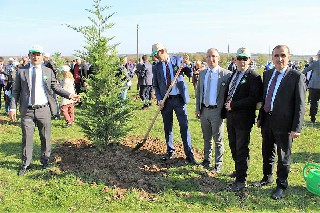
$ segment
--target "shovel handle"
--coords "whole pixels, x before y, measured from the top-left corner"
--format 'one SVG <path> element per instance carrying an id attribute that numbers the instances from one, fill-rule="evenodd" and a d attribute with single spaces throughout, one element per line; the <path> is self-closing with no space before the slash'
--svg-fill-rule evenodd
<path id="1" fill-rule="evenodd" d="M 149 134 L 156 120 L 156 119 L 160 112 L 162 108 L 162 107 L 160 104 L 148 128 L 147 132 L 146 132 L 142 141 L 143 142 L 138 143 L 134 149 L 135 150 L 136 150 L 142 147 L 146 141 Z M 164 104 L 166 100 L 167 99 L 172 88 L 176 82 L 177 79 L 183 67 L 183 65 L 181 65 L 176 73 L 174 78 L 169 87 L 162 101 Z"/>

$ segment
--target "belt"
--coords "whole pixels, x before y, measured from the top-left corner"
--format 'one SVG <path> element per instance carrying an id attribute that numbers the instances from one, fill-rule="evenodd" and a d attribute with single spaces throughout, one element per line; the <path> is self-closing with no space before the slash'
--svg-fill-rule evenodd
<path id="1" fill-rule="evenodd" d="M 178 98 L 182 98 L 181 94 L 177 94 L 179 95 L 170 95 L 169 94 L 168 99 Z"/>
<path id="2" fill-rule="evenodd" d="M 209 109 L 213 109 L 217 108 L 217 105 L 212 105 L 206 106 L 203 104 L 202 103 L 202 107 L 209 108 Z"/>
<path id="3" fill-rule="evenodd" d="M 35 110 L 36 109 L 40 109 L 48 106 L 48 103 L 47 103 L 43 105 L 34 105 L 28 106 L 28 109 Z"/>

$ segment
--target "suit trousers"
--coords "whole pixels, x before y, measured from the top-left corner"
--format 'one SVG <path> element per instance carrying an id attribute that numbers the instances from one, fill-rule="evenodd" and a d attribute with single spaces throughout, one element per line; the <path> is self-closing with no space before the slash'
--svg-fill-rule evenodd
<path id="1" fill-rule="evenodd" d="M 280 188 L 286 189 L 288 185 L 288 180 L 287 180 L 290 169 L 291 158 L 292 138 L 289 138 L 288 132 L 279 131 L 279 130 L 272 128 L 272 123 L 270 115 L 266 115 L 264 124 L 261 129 L 262 137 L 263 141 L 262 142 L 263 168 L 263 172 L 264 178 L 268 178 L 272 177 L 274 164 L 276 157 L 276 152 L 278 156 L 277 175 L 277 186 L 282 187 Z"/>
<path id="2" fill-rule="evenodd" d="M 319 102 L 320 96 L 320 89 L 317 89 L 309 88 L 310 98 L 310 115 L 312 119 L 314 119 L 317 113 L 318 109 Z"/>
<path id="3" fill-rule="evenodd" d="M 212 139 L 214 140 L 215 144 L 215 168 L 222 168 L 223 158 L 224 147 L 223 140 L 223 136 L 224 130 L 223 119 L 221 119 L 221 115 L 220 114 L 221 110 L 220 108 L 216 108 L 212 109 L 203 107 L 201 110 L 201 114 L 200 119 L 204 142 L 204 160 L 209 160 L 207 161 L 211 162 L 212 154 Z"/>
<path id="4" fill-rule="evenodd" d="M 22 166 L 26 167 L 30 165 L 32 158 L 33 147 L 35 127 L 37 125 L 39 132 L 40 139 L 41 143 L 41 160 L 40 160 L 42 164 L 47 164 L 51 153 L 51 144 L 50 140 L 51 126 L 51 113 L 48 105 L 44 107 L 37 109 L 28 109 L 25 115 L 21 118 L 22 136 Z"/>
<path id="5" fill-rule="evenodd" d="M 172 132 L 173 124 L 173 112 L 175 112 L 179 125 L 181 138 L 183 142 L 184 150 L 186 156 L 192 158 L 193 158 L 193 155 L 191 143 L 191 137 L 190 132 L 188 128 L 188 121 L 186 104 L 185 104 L 183 99 L 180 95 L 175 96 L 169 96 L 165 103 L 164 107 L 161 111 L 164 125 L 164 129 L 167 146 L 167 153 L 176 151 L 173 145 L 173 130 Z"/>
<path id="6" fill-rule="evenodd" d="M 237 128 L 236 122 L 241 122 L 241 121 L 233 119 L 232 113 L 235 113 L 233 112 L 227 112 L 227 129 L 229 142 L 229 146 L 231 150 L 232 157 L 235 163 L 236 177 L 236 181 L 241 182 L 245 182 L 247 177 L 247 173 L 249 162 L 249 150 L 250 136 L 251 128 Z"/>

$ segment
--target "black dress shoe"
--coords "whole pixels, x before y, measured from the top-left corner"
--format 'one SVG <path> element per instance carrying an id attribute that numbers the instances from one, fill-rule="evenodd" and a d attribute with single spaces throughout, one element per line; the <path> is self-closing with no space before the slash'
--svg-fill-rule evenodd
<path id="1" fill-rule="evenodd" d="M 18 173 L 18 176 L 22 176 L 27 173 L 27 167 L 22 167 Z"/>
<path id="2" fill-rule="evenodd" d="M 42 165 L 42 168 L 45 169 L 50 169 L 51 168 L 50 164 L 46 163 Z"/>
<path id="3" fill-rule="evenodd" d="M 226 174 L 226 176 L 230 177 L 231 178 L 236 178 L 236 171 L 234 171 L 231 173 Z"/>
<path id="4" fill-rule="evenodd" d="M 242 190 L 247 187 L 247 186 L 246 182 L 235 181 L 235 182 L 231 184 L 230 189 L 231 191 L 236 192 Z"/>
<path id="5" fill-rule="evenodd" d="M 209 160 L 202 160 L 204 161 L 200 164 L 205 168 L 207 168 L 207 169 L 211 167 L 211 164 Z"/>
<path id="6" fill-rule="evenodd" d="M 284 190 L 285 192 L 285 189 L 278 187 L 277 187 L 273 193 L 272 196 L 273 199 L 277 200 L 281 199 L 285 197 Z"/>
<path id="7" fill-rule="evenodd" d="M 195 157 L 186 157 L 186 161 L 190 164 L 195 165 L 199 165 L 199 163 L 193 158 Z"/>
<path id="8" fill-rule="evenodd" d="M 271 179 L 263 178 L 261 181 L 254 183 L 255 188 L 256 187 L 260 187 L 272 184 L 273 183 L 273 179 Z"/>
<path id="9" fill-rule="evenodd" d="M 163 156 L 160 158 L 164 161 L 169 160 L 173 158 L 174 153 L 173 152 L 169 152 L 167 153 Z"/>

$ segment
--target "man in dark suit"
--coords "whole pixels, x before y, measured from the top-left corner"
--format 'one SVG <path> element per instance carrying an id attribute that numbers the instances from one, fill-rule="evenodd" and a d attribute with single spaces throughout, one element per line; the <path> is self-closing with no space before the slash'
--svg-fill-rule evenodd
<path id="1" fill-rule="evenodd" d="M 272 52 L 272 57 L 275 68 L 267 72 L 264 72 L 263 79 L 263 106 L 260 110 L 258 120 L 258 127 L 261 127 L 262 138 L 263 172 L 263 177 L 261 181 L 254 184 L 259 187 L 273 183 L 273 169 L 275 161 L 276 153 L 278 154 L 277 177 L 277 186 L 272 195 L 272 199 L 280 199 L 284 197 L 284 192 L 288 186 L 288 174 L 290 170 L 291 156 L 291 150 L 293 139 L 299 137 L 302 128 L 305 110 L 305 96 L 306 88 L 304 75 L 288 67 L 288 63 L 290 59 L 290 53 L 289 48 L 285 45 L 277 45 Z"/>
<path id="2" fill-rule="evenodd" d="M 204 160 L 201 165 L 207 168 L 211 168 L 212 150 L 212 138 L 214 139 L 215 145 L 215 158 L 214 171 L 218 173 L 222 170 L 224 146 L 223 139 L 224 129 L 224 125 L 223 120 L 221 117 L 221 110 L 224 106 L 224 95 L 227 88 L 227 84 L 228 80 L 231 75 L 231 72 L 227 70 L 222 68 L 218 65 L 220 58 L 218 51 L 214 48 L 210 48 L 207 52 L 206 59 L 208 66 L 208 68 L 202 71 L 200 71 L 199 76 L 198 84 L 196 92 L 196 110 L 195 112 L 196 116 L 200 118 L 204 142 Z"/>
<path id="3" fill-rule="evenodd" d="M 230 79 L 225 95 L 225 107 L 222 111 L 222 118 L 227 117 L 227 128 L 230 150 L 231 148 L 232 157 L 235 163 L 235 173 L 236 181 L 229 187 L 233 191 L 238 191 L 246 188 L 246 182 L 249 159 L 249 151 L 250 135 L 251 129 L 255 122 L 256 115 L 255 114 L 257 103 L 261 101 L 262 91 L 262 81 L 260 76 L 249 68 L 251 57 L 250 51 L 246 48 L 243 47 L 238 49 L 236 57 L 236 66 L 237 68 Z"/>
<path id="4" fill-rule="evenodd" d="M 17 104 L 20 100 L 21 127 L 22 129 L 22 167 L 18 174 L 19 175 L 24 175 L 27 171 L 32 159 L 33 145 L 33 139 L 35 126 L 38 126 L 39 134 L 41 142 L 41 162 L 44 168 L 50 168 L 49 163 L 49 159 L 51 151 L 50 135 L 51 131 L 51 115 L 56 115 L 58 110 L 51 92 L 50 88 L 59 95 L 63 97 L 75 100 L 79 100 L 79 96 L 68 92 L 62 89 L 58 83 L 52 70 L 42 65 L 43 57 L 43 47 L 36 45 L 29 50 L 29 55 L 31 62 L 28 66 L 23 67 L 17 71 L 13 87 L 12 97 L 9 115 L 12 121 L 15 121 Z"/>
<path id="5" fill-rule="evenodd" d="M 155 56 L 159 59 L 159 63 L 155 64 L 152 68 L 153 74 L 153 85 L 158 104 L 160 106 L 164 124 L 164 129 L 167 146 L 167 150 L 166 155 L 162 157 L 162 160 L 167 160 L 172 158 L 175 150 L 173 143 L 173 133 L 172 129 L 173 123 L 173 111 L 175 112 L 180 128 L 180 132 L 183 144 L 187 162 L 193 164 L 197 164 L 192 151 L 190 131 L 189 132 L 186 104 L 189 100 L 189 96 L 186 83 L 183 74 L 191 77 L 192 71 L 187 68 L 181 70 L 181 72 L 177 79 L 176 84 L 172 88 L 167 99 L 163 101 L 165 95 L 179 68 L 182 64 L 182 58 L 175 56 L 169 56 L 164 45 L 157 43 L 152 46 L 152 52 L 151 56 Z"/>
<path id="6" fill-rule="evenodd" d="M 137 68 L 138 75 L 138 79 L 140 90 L 140 97 L 144 103 L 144 105 L 142 109 L 147 109 L 151 106 L 152 86 L 153 73 L 152 72 L 152 65 L 149 61 L 148 63 L 148 57 L 147 55 L 143 55 L 142 58 L 142 63 L 140 64 L 139 71 Z"/>

